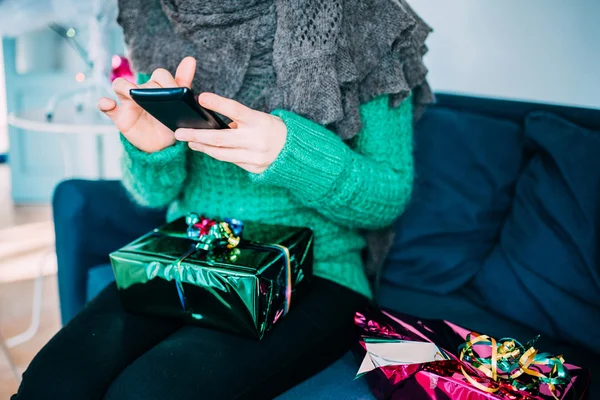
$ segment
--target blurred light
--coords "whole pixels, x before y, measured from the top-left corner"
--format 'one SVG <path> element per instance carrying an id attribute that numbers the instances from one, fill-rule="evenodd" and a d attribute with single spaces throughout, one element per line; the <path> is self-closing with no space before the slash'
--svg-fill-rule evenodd
<path id="1" fill-rule="evenodd" d="M 120 67 L 122 63 L 122 58 L 118 55 L 113 55 L 112 58 L 112 68 L 115 69 Z"/>
<path id="2" fill-rule="evenodd" d="M 76 34 L 76 30 L 73 28 L 69 28 L 66 33 L 67 36 L 71 38 L 75 36 Z"/>
<path id="3" fill-rule="evenodd" d="M 83 82 L 85 79 L 86 78 L 84 73 L 80 72 L 76 74 L 75 79 L 78 82 Z"/>

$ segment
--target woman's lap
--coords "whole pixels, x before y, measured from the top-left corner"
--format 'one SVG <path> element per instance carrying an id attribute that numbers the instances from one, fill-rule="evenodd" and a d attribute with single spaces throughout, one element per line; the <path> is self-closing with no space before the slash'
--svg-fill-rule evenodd
<path id="1" fill-rule="evenodd" d="M 154 345 L 177 330 L 182 325 L 177 322 L 126 313 L 123 309 L 115 285 L 106 288 L 44 346 L 32 361 L 23 375 L 23 381 L 15 398 L 20 399 L 56 398 L 65 399 L 101 399 L 104 393 L 116 376 L 134 360 Z"/>
<path id="2" fill-rule="evenodd" d="M 362 304 L 361 297 L 331 282 L 317 279 L 310 292 L 306 294 L 261 342 L 196 326 L 181 326 L 178 322 L 129 314 L 123 311 L 116 289 L 112 286 L 106 289 L 79 315 L 53 338 L 34 360 L 26 372 L 17 399 L 38 398 L 35 393 L 42 393 L 49 398 L 101 399 L 106 392 L 106 399 L 151 399 L 185 398 L 195 395 L 213 399 L 272 398 L 325 367 L 344 353 L 350 343 L 343 340 L 351 338 L 353 312 Z"/>

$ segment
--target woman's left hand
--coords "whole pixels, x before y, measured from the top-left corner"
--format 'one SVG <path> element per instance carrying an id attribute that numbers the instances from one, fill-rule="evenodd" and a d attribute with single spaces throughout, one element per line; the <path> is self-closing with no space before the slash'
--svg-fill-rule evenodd
<path id="1" fill-rule="evenodd" d="M 287 138 L 287 128 L 281 119 L 270 114 L 253 110 L 235 101 L 210 93 L 204 93 L 199 96 L 198 101 L 200 105 L 228 117 L 232 122 L 229 130 L 187 129 L 181 128 L 175 131 L 176 140 L 188 142 L 189 147 L 193 150 L 204 153 L 211 157 L 221 161 L 233 163 L 250 172 L 258 174 L 267 169 L 276 159 L 283 148 Z"/>

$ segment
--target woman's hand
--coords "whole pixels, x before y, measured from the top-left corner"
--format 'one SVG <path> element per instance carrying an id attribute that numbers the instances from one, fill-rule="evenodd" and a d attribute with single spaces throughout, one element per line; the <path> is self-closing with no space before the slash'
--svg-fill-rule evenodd
<path id="1" fill-rule="evenodd" d="M 197 63 L 193 57 L 187 57 L 182 60 L 177 69 L 175 78 L 167 70 L 160 68 L 154 71 L 150 79 L 147 83 L 138 86 L 122 78 L 118 78 L 113 81 L 112 87 L 119 101 L 118 105 L 113 99 L 105 98 L 99 99 L 98 106 L 101 111 L 108 115 L 123 135 L 136 147 L 144 152 L 151 153 L 159 151 L 172 145 L 176 142 L 173 132 L 144 110 L 130 97 L 129 90 L 135 88 L 191 87 Z"/>
<path id="2" fill-rule="evenodd" d="M 218 160 L 233 163 L 250 172 L 258 174 L 268 168 L 276 159 L 283 148 L 287 138 L 287 128 L 281 119 L 269 114 L 253 110 L 235 101 L 210 93 L 202 93 L 198 99 L 200 105 L 226 116 L 233 121 L 230 125 L 230 130 L 178 129 L 175 133 L 176 140 L 187 142 L 192 150 L 202 152 Z"/>

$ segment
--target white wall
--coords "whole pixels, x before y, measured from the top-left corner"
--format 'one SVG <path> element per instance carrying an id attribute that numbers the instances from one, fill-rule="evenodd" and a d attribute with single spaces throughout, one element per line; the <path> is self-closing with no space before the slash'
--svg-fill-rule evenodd
<path id="1" fill-rule="evenodd" d="M 6 116 L 6 95 L 4 77 L 4 67 L 2 46 L 2 42 L 0 39 L 0 154 L 8 152 L 8 137 Z"/>
<path id="2" fill-rule="evenodd" d="M 428 41 L 429 51 L 426 62 L 430 70 L 429 80 L 436 91 L 464 93 L 492 97 L 508 98 L 600 108 L 600 0 L 409 0 L 410 5 L 435 29 Z"/>

